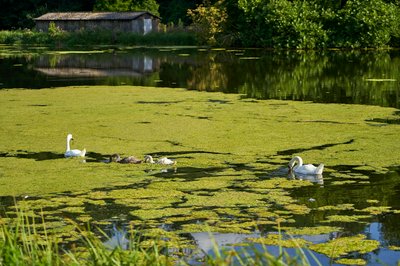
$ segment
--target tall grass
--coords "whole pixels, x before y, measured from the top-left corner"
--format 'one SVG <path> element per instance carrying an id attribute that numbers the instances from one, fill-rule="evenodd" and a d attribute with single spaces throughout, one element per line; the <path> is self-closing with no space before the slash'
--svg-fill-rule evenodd
<path id="1" fill-rule="evenodd" d="M 119 246 L 112 249 L 104 245 L 100 238 L 91 231 L 80 227 L 71 221 L 79 232 L 81 237 L 77 244 L 78 247 L 67 249 L 62 248 L 61 239 L 47 233 L 45 222 L 42 215 L 42 224 L 38 226 L 33 218 L 33 215 L 25 211 L 17 210 L 17 216 L 0 225 L 0 265 L 44 265 L 48 266 L 59 265 L 172 265 L 175 258 L 161 254 L 156 241 L 152 241 L 146 245 L 140 245 L 140 239 L 136 236 L 132 234 L 127 250 Z"/>
<path id="2" fill-rule="evenodd" d="M 141 35 L 133 33 L 127 33 L 107 31 L 83 31 L 69 32 L 59 31 L 55 33 L 53 32 L 40 32 L 29 30 L 18 30 L 16 31 L 0 31 L 0 44 L 13 45 L 40 46 L 48 46 L 54 48 L 71 49 L 77 46 L 112 45 L 126 45 L 130 46 L 141 45 L 145 46 L 158 45 L 196 45 L 197 43 L 196 39 L 193 33 L 186 31 L 174 31 L 168 32 L 150 33 L 145 35 Z"/>
<path id="3" fill-rule="evenodd" d="M 83 229 L 74 222 L 70 221 L 79 233 L 80 237 L 79 241 L 70 248 L 66 249 L 60 238 L 48 233 L 43 215 L 41 217 L 41 224 L 36 224 L 33 212 L 17 210 L 15 219 L 3 219 L 0 225 L 0 265 L 38 265 L 42 266 L 65 265 L 184 265 L 191 265 L 185 258 L 179 258 L 168 253 L 168 247 L 159 245 L 157 240 L 151 241 L 144 241 L 138 235 L 132 234 L 126 249 L 120 246 L 112 248 L 106 246 L 90 228 Z M 232 265 L 275 265 L 279 266 L 296 265 L 309 265 L 307 258 L 301 249 L 294 258 L 281 250 L 279 256 L 275 256 L 268 252 L 266 246 L 262 245 L 258 248 L 254 247 L 238 249 L 220 249 L 214 239 L 214 254 L 204 254 L 203 265 L 227 266 Z M 106 233 L 99 231 L 106 237 Z M 142 240 L 147 245 L 142 245 Z M 213 238 L 210 232 L 210 238 Z"/>
<path id="4" fill-rule="evenodd" d="M 15 45 L 53 45 L 54 41 L 49 34 L 42 32 L 38 32 L 27 30 L 19 30 L 15 31 L 0 31 L 0 44 Z"/>
<path id="5" fill-rule="evenodd" d="M 58 244 L 56 240 L 48 236 L 45 229 L 44 234 L 39 234 L 34 221 L 28 215 L 21 212 L 18 212 L 16 219 L 10 221 L 10 223 L 0 225 L 0 265 L 60 265 L 62 261 L 61 256 L 59 256 Z"/>

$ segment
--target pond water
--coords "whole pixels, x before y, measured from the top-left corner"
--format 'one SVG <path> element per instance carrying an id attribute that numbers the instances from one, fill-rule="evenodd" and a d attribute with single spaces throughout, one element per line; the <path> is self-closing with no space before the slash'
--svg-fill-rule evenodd
<path id="1" fill-rule="evenodd" d="M 30 88 L 34 89 L 75 85 L 128 85 L 187 88 L 187 89 L 212 92 L 239 93 L 251 98 L 311 101 L 325 103 L 370 104 L 400 108 L 400 69 L 400 50 L 384 50 L 342 51 L 330 50 L 321 52 L 309 51 L 269 51 L 253 49 L 241 50 L 232 50 L 216 49 L 212 50 L 175 48 L 157 48 L 151 49 L 131 48 L 133 49 L 116 50 L 68 52 L 46 52 L 34 51 L 24 56 L 13 53 L 4 52 L 0 62 L 0 88 Z"/>
<path id="2" fill-rule="evenodd" d="M 11 46 L 0 49 L 0 108 L 3 127 L 0 131 L 0 198 L 1 216 L 9 215 L 16 199 L 22 205 L 38 211 L 42 209 L 54 228 L 65 227 L 64 216 L 82 223 L 89 221 L 109 233 L 110 238 L 104 240 L 105 245 L 127 247 L 128 227 L 134 225 L 179 243 L 179 249 L 193 265 L 204 255 L 181 243 L 194 243 L 206 253 L 212 254 L 214 244 L 207 231 L 213 232 L 214 241 L 220 248 L 242 250 L 248 248 L 237 244 L 252 243 L 251 253 L 267 244 L 270 253 L 279 254 L 276 237 L 279 223 L 286 241 L 281 243 L 288 254 L 297 255 L 290 236 L 307 242 L 307 257 L 311 265 L 326 264 L 356 264 L 337 259 L 360 259 L 369 265 L 394 265 L 400 261 L 400 158 L 399 154 L 400 54 L 399 50 L 329 51 L 271 51 L 252 49 L 234 50 L 167 47 L 147 49 L 131 48 L 90 51 L 49 51 L 38 49 L 16 51 Z M 105 163 L 109 155 L 117 151 L 129 153 L 128 147 L 135 147 L 134 154 L 150 154 L 156 157 L 167 156 L 178 161 L 177 167 L 161 167 L 143 164 L 132 167 Z M 300 155 L 315 164 L 324 161 L 326 169 L 322 176 L 288 174 L 287 164 L 293 155 Z M 90 143 L 85 161 L 63 159 L 65 131 L 73 131 L 77 138 L 75 146 Z M 339 255 L 324 254 L 322 244 L 345 246 L 357 240 L 361 246 L 378 244 L 378 248 L 365 251 L 350 248 Z M 74 241 L 74 235 L 65 238 Z M 204 222 L 211 226 L 205 229 Z M 362 235 L 365 239 L 353 238 Z"/>

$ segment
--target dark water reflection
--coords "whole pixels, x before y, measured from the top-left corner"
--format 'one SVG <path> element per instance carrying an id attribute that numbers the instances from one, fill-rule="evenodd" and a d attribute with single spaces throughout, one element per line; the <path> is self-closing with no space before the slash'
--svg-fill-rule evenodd
<path id="1" fill-rule="evenodd" d="M 5 55 L 0 56 L 0 88 L 29 88 L 36 89 L 50 87 L 77 85 L 131 85 L 187 88 L 192 90 L 207 91 L 221 91 L 227 93 L 239 93 L 249 97 L 260 99 L 280 99 L 310 101 L 328 103 L 368 104 L 400 108 L 400 50 L 326 51 L 289 51 L 243 50 L 223 50 L 179 49 L 154 49 L 113 50 L 100 53 L 51 53 L 33 54 L 9 57 Z"/>

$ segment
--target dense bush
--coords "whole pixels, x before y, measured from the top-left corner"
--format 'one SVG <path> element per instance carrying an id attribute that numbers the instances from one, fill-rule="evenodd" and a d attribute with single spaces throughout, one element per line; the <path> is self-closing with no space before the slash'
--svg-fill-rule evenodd
<path id="1" fill-rule="evenodd" d="M 320 8 L 317 4 L 304 1 L 272 0 L 266 0 L 262 1 L 239 1 L 239 6 L 244 12 L 246 19 L 245 25 L 240 26 L 241 30 L 240 38 L 242 43 L 247 46 L 273 47 L 288 48 L 310 48 L 325 47 L 328 40 L 328 36 L 327 32 L 324 28 L 324 17 L 332 17 L 331 13 Z M 245 30 L 246 28 L 251 30 Z"/>
<path id="2" fill-rule="evenodd" d="M 197 35 L 200 41 L 205 44 L 213 45 L 217 44 L 218 35 L 224 31 L 224 25 L 227 18 L 227 14 L 225 8 L 221 5 L 221 1 L 213 5 L 199 5 L 196 9 L 192 10 L 188 10 L 188 14 L 191 18 L 193 22 L 192 27 L 194 31 Z"/>
<path id="3" fill-rule="evenodd" d="M 0 44 L 4 44 L 11 45 L 15 44 L 20 45 L 26 44 L 39 45 L 52 45 L 54 42 L 52 38 L 49 34 L 41 32 L 36 32 L 29 30 L 20 30 L 16 31 L 0 31 Z"/>
<path id="4" fill-rule="evenodd" d="M 335 22 L 332 26 L 331 42 L 333 46 L 340 47 L 381 47 L 387 45 L 394 36 L 398 33 L 400 25 L 397 18 L 400 16 L 399 7 L 397 7 L 393 4 L 386 3 L 381 0 L 349 0 L 343 8 L 337 12 Z"/>
<path id="5" fill-rule="evenodd" d="M 314 0 L 305 1 L 299 0 L 238 0 L 238 7 L 243 13 L 244 20 L 238 20 L 239 37 L 241 45 L 248 46 L 290 48 L 303 48 L 348 47 L 382 47 L 390 44 L 398 47 L 400 38 L 400 5 L 380 0 L 356 0 L 340 1 L 336 4 L 327 4 L 326 1 Z M 231 18 L 229 13 L 228 21 L 234 21 L 237 16 Z"/>

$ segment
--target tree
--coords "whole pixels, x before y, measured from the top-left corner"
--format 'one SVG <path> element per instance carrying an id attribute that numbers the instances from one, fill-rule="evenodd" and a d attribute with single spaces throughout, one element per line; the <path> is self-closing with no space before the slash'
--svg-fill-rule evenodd
<path id="1" fill-rule="evenodd" d="M 148 11 L 155 15 L 159 16 L 159 12 L 158 10 L 159 6 L 156 0 L 96 0 L 96 2 L 94 6 L 94 11 Z"/>
<path id="2" fill-rule="evenodd" d="M 238 0 L 239 8 L 243 10 L 246 19 L 239 29 L 242 45 L 249 46 L 296 48 L 353 47 L 380 47 L 390 44 L 398 45 L 400 38 L 400 4 L 391 0 L 342 0 L 338 1 L 320 0 Z"/>
<path id="3" fill-rule="evenodd" d="M 185 25 L 189 25 L 191 22 L 190 18 L 187 14 L 188 9 L 195 9 L 197 5 L 201 4 L 203 0 L 157 0 L 160 7 L 159 8 L 160 15 L 163 23 L 167 24 L 168 23 L 172 23 L 177 24 L 182 21 Z"/>
<path id="4" fill-rule="evenodd" d="M 400 11 L 399 7 L 393 4 L 384 2 L 383 0 L 348 0 L 346 4 L 337 14 L 336 25 L 333 29 L 331 38 L 336 46 L 341 47 L 380 47 L 388 44 L 392 36 L 399 34 L 399 21 Z"/>
<path id="5" fill-rule="evenodd" d="M 201 42 L 211 45 L 215 45 L 217 42 L 217 34 L 224 32 L 224 24 L 227 19 L 227 14 L 225 9 L 222 4 L 222 0 L 213 5 L 207 3 L 199 5 L 195 10 L 188 9 L 188 14 L 191 18 L 193 22 L 192 26 Z"/>
<path id="6" fill-rule="evenodd" d="M 253 46 L 291 48 L 304 48 L 311 49 L 319 47 L 325 47 L 327 40 L 327 33 L 323 26 L 323 16 L 330 16 L 328 12 L 314 3 L 305 1 L 293 0 L 295 1 L 283 0 L 239 0 L 239 6 L 244 12 L 246 16 L 246 25 L 241 28 L 251 28 L 251 31 L 241 31 L 241 39 L 243 44 Z"/>
<path id="7" fill-rule="evenodd" d="M 62 0 L 58 1 L 46 0 L 26 0 L 22 1 L 16 0 L 1 0 L 0 17 L 0 30 L 11 29 L 32 28 L 35 24 L 33 19 L 48 12 L 67 11 L 92 11 L 95 0 Z"/>

